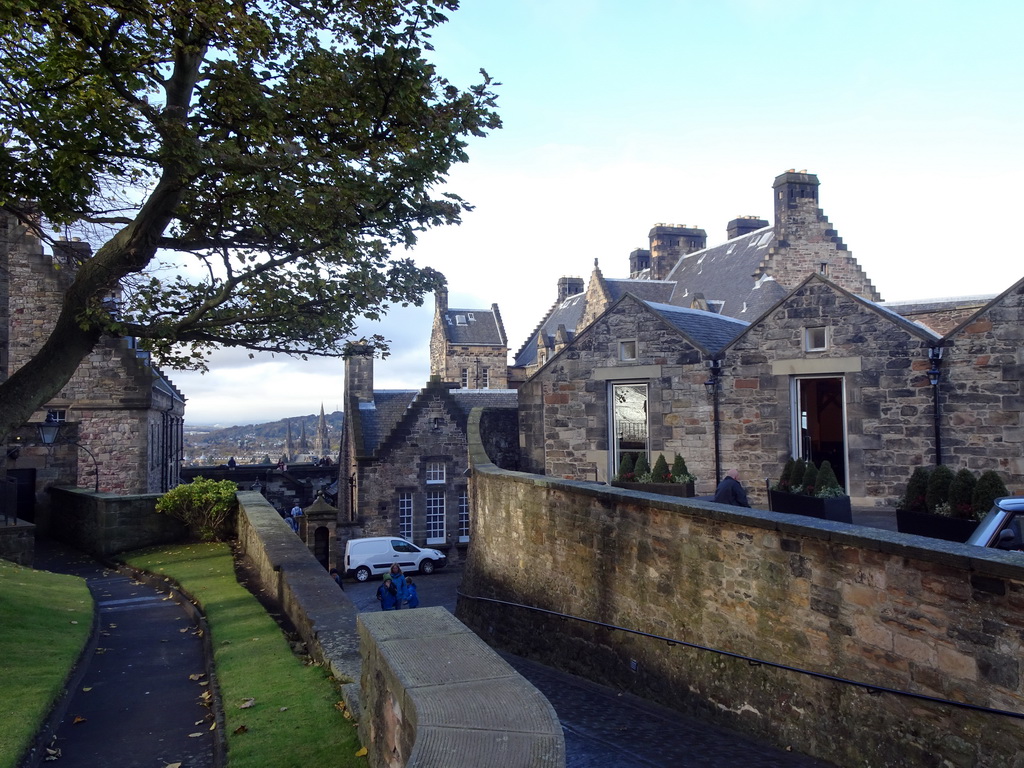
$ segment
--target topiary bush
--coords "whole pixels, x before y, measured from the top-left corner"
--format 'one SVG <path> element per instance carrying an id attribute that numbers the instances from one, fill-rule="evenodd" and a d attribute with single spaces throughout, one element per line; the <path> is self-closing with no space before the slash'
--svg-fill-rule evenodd
<path id="1" fill-rule="evenodd" d="M 1001 477 L 994 470 L 987 470 L 981 474 L 975 487 L 972 499 L 972 505 L 975 516 L 979 519 L 986 514 L 993 505 L 995 499 L 1010 495 Z"/>
<path id="2" fill-rule="evenodd" d="M 829 460 L 824 460 L 817 474 L 815 489 L 815 496 L 822 498 L 838 498 L 846 495 L 845 491 L 839 483 L 831 464 Z"/>
<path id="3" fill-rule="evenodd" d="M 621 482 L 631 482 L 635 477 L 635 463 L 634 454 L 627 452 L 622 455 L 616 479 Z"/>
<path id="4" fill-rule="evenodd" d="M 929 471 L 928 467 L 916 467 L 910 478 L 903 498 L 900 505 L 902 509 L 909 511 L 922 512 L 926 511 L 926 498 L 928 483 Z"/>
<path id="5" fill-rule="evenodd" d="M 659 454 L 652 470 L 652 481 L 659 483 L 667 483 L 672 482 L 672 476 L 666 459 L 663 454 Z"/>
<path id="6" fill-rule="evenodd" d="M 813 496 L 815 493 L 818 471 L 813 462 L 806 462 L 800 493 Z"/>
<path id="7" fill-rule="evenodd" d="M 939 464 L 929 473 L 925 496 L 925 507 L 928 512 L 935 514 L 942 514 L 948 511 L 948 503 L 949 488 L 954 478 L 954 473 L 948 466 Z"/>
<path id="8" fill-rule="evenodd" d="M 803 458 L 797 458 L 793 464 L 792 472 L 789 477 L 789 492 L 794 493 L 800 493 L 803 486 L 803 479 L 806 472 L 806 463 Z"/>
<path id="9" fill-rule="evenodd" d="M 674 482 L 679 483 L 695 482 L 696 478 L 690 473 L 683 457 L 677 453 L 674 457 L 673 463 L 671 469 L 671 475 Z"/>
<path id="10" fill-rule="evenodd" d="M 647 482 L 650 478 L 651 470 L 649 462 L 645 454 L 641 453 L 637 455 L 634 466 L 635 480 L 638 482 Z"/>
<path id="11" fill-rule="evenodd" d="M 780 476 L 773 490 L 785 492 L 789 492 L 791 488 L 791 479 L 796 461 L 793 457 L 787 459 Z"/>
<path id="12" fill-rule="evenodd" d="M 204 541 L 225 540 L 231 538 L 235 530 L 238 507 L 236 495 L 238 488 L 234 482 L 227 480 L 217 481 L 197 476 L 191 483 L 179 485 L 168 491 L 156 502 L 157 513 L 165 514 L 180 520 L 186 525 L 192 535 Z"/>
<path id="13" fill-rule="evenodd" d="M 949 487 L 948 504 L 951 516 L 962 519 L 975 519 L 972 501 L 975 488 L 977 484 L 977 479 L 969 469 L 962 468 L 955 475 Z"/>

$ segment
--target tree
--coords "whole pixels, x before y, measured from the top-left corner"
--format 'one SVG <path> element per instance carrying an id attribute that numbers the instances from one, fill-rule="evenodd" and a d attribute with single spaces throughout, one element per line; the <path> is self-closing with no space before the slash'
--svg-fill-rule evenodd
<path id="1" fill-rule="evenodd" d="M 238 0 L 107 0 L 0 0 L 0 207 L 52 245 L 51 227 L 86 236 L 98 249 L 78 264 L 49 339 L 32 359 L 0 385 L 0 435 L 10 432 L 59 391 L 103 334 L 133 336 L 165 367 L 199 368 L 218 345 L 303 355 L 342 356 L 359 317 L 377 319 L 394 303 L 417 304 L 444 280 L 437 272 L 392 255 L 392 249 L 411 246 L 425 228 L 458 223 L 469 205 L 455 194 L 437 190 L 454 163 L 467 161 L 466 140 L 499 127 L 491 79 L 481 70 L 482 82 L 463 91 L 442 78 L 428 60 L 430 34 L 458 5 L 457 0 Z M 160 265 L 175 267 L 175 273 L 160 277 Z"/>

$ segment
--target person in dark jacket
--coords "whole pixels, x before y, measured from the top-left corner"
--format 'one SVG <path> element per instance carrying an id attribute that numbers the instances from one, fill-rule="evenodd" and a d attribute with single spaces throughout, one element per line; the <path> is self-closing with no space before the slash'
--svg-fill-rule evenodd
<path id="1" fill-rule="evenodd" d="M 725 476 L 719 485 L 713 498 L 714 502 L 750 508 L 750 505 L 746 493 L 740 481 L 740 475 L 738 469 L 731 469 L 727 471 Z"/>
<path id="2" fill-rule="evenodd" d="M 385 574 L 383 581 L 377 592 L 377 598 L 381 605 L 381 610 L 395 610 L 398 608 L 399 598 L 398 592 L 390 574 Z"/>

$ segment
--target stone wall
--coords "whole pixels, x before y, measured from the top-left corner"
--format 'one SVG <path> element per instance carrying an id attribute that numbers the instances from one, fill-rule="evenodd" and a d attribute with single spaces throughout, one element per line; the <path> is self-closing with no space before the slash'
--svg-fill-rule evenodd
<path id="1" fill-rule="evenodd" d="M 9 525 L 4 523 L 4 518 L 0 516 L 0 558 L 5 559 L 26 567 L 32 567 L 34 558 L 34 549 L 36 525 L 14 518 Z"/>
<path id="2" fill-rule="evenodd" d="M 50 489 L 51 501 L 49 531 L 50 535 L 85 552 L 101 558 L 138 548 L 181 541 L 187 538 L 187 530 L 181 522 L 169 516 L 156 513 L 155 506 L 160 494 L 129 495 L 97 494 L 87 489 L 54 486 Z"/>
<path id="3" fill-rule="evenodd" d="M 698 502 L 681 503 L 662 497 L 506 471 L 479 464 L 484 452 L 474 448 L 474 531 L 464 582 L 467 594 L 509 601 L 654 635 L 648 637 L 461 597 L 457 615 L 489 643 L 616 687 L 843 766 L 934 766 L 938 755 L 946 766 L 1018 766 L 1024 731 L 1020 720 L 887 693 L 868 693 L 882 687 L 1013 712 L 1024 712 L 1024 557 L 872 529 Z M 860 683 L 848 685 L 677 644 L 688 643 Z"/>
<path id="4" fill-rule="evenodd" d="M 1008 290 L 987 310 L 969 320 L 949 335 L 940 369 L 942 380 L 939 388 L 943 430 L 942 435 L 944 460 L 955 468 L 966 467 L 975 471 L 996 470 L 1013 493 L 1024 493 L 1024 279 Z"/>
<path id="5" fill-rule="evenodd" d="M 603 482 L 610 480 L 617 468 L 610 466 L 608 383 L 612 381 L 647 381 L 648 389 L 650 448 L 653 459 L 663 452 L 670 464 L 675 453 L 683 455 L 691 472 L 702 479 L 705 493 L 714 491 L 713 422 L 703 383 L 707 376 L 700 351 L 630 296 L 585 329 L 566 352 L 555 358 L 518 390 L 524 468 L 540 474 Z M 627 363 L 619 360 L 619 341 L 637 340 L 637 358 Z"/>
<path id="6" fill-rule="evenodd" d="M 308 646 L 313 657 L 330 668 L 335 677 L 343 681 L 358 681 L 360 667 L 356 629 L 356 609 L 328 572 L 314 557 L 301 538 L 297 537 L 284 520 L 262 495 L 253 491 L 239 492 L 238 540 L 240 547 L 256 567 L 260 582 L 266 592 L 281 605 Z"/>
<path id="7" fill-rule="evenodd" d="M 907 323 L 886 315 L 825 281 L 812 278 L 726 348 L 720 399 L 722 456 L 726 465 L 739 467 L 749 482 L 753 502 L 765 504 L 763 478 L 777 479 L 793 448 L 792 386 L 794 376 L 841 378 L 845 412 L 845 436 L 850 471 L 847 489 L 855 504 L 895 503 L 902 493 L 913 467 L 934 462 L 933 397 L 927 374 L 929 345 L 938 340 Z M 804 349 L 805 329 L 824 326 L 828 334 L 827 349 L 810 353 Z"/>
<path id="8" fill-rule="evenodd" d="M 530 684 L 445 609 L 436 607 L 405 611 L 392 611 L 360 614 L 358 620 L 362 661 L 360 737 L 369 750 L 368 763 L 375 768 L 406 766 L 445 768 L 496 766 L 503 768 L 562 768 L 565 764 L 565 745 L 560 723 L 550 703 Z"/>

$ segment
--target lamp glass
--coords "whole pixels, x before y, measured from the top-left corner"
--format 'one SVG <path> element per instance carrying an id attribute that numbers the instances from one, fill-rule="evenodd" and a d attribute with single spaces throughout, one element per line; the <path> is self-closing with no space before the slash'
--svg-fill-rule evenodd
<path id="1" fill-rule="evenodd" d="M 57 440 L 62 424 L 58 421 L 48 421 L 38 425 L 38 430 L 40 438 L 40 442 L 46 445 L 53 445 Z"/>

